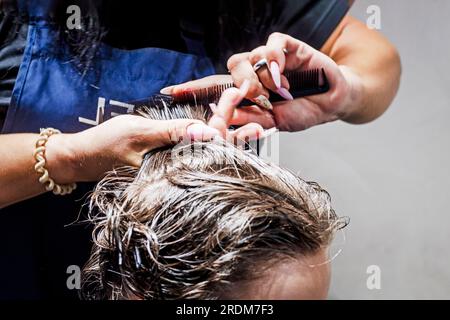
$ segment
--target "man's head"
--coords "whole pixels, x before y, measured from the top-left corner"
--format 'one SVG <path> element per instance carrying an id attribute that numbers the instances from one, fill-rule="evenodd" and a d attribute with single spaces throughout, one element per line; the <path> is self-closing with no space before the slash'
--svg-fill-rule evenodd
<path id="1" fill-rule="evenodd" d="M 326 297 L 330 274 L 327 251 L 335 231 L 345 226 L 345 221 L 338 218 L 331 207 L 329 194 L 314 182 L 306 182 L 296 175 L 274 164 L 264 161 L 252 152 L 243 150 L 220 139 L 209 142 L 189 142 L 170 149 L 155 150 L 147 154 L 140 169 L 124 168 L 112 172 L 98 184 L 91 198 L 91 218 L 95 226 L 93 236 L 94 244 L 91 257 L 84 269 L 82 294 L 85 298 L 102 299 L 180 299 L 184 298 L 217 299 L 313 299 Z M 172 109 L 163 104 L 162 108 L 147 109 L 142 115 L 156 119 L 191 118 L 206 120 L 210 115 L 209 108 L 181 106 Z"/>

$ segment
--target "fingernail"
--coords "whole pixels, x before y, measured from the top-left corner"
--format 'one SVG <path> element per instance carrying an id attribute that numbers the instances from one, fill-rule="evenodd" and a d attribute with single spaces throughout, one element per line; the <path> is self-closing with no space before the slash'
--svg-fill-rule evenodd
<path id="1" fill-rule="evenodd" d="M 203 124 L 194 123 L 187 127 L 187 134 L 189 135 L 192 140 L 209 140 L 216 136 L 220 136 L 220 132 L 216 129 Z"/>
<path id="2" fill-rule="evenodd" d="M 281 88 L 281 78 L 280 69 L 278 64 L 276 61 L 272 61 L 270 64 L 270 70 L 272 77 L 273 81 L 275 85 L 278 89 Z"/>
<path id="3" fill-rule="evenodd" d="M 243 96 L 247 95 L 247 93 L 250 87 L 250 81 L 247 79 L 245 79 L 241 85 L 239 89 L 241 92 Z"/>
<path id="4" fill-rule="evenodd" d="M 263 108 L 268 110 L 272 110 L 273 108 L 272 104 L 271 103 L 264 95 L 261 95 L 257 97 L 253 99 L 252 99 L 257 105 Z"/>
<path id="5" fill-rule="evenodd" d="M 209 105 L 211 110 L 212 110 L 213 113 L 216 113 L 217 107 L 218 106 L 214 103 L 210 103 Z"/>
<path id="6" fill-rule="evenodd" d="M 166 87 L 160 90 L 161 95 L 162 94 L 169 95 L 172 93 L 173 89 L 176 86 L 168 86 L 170 87 Z"/>
<path id="7" fill-rule="evenodd" d="M 281 88 L 283 87 L 280 88 L 276 91 L 279 95 L 287 100 L 292 100 L 294 99 L 291 93 L 285 88 Z"/>

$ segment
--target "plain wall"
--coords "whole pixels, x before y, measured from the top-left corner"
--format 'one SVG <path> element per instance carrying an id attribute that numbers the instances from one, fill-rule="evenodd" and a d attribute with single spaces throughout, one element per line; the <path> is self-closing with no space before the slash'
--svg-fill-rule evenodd
<path id="1" fill-rule="evenodd" d="M 450 293 L 450 123 L 450 0 L 369 0 L 357 0 L 350 13 L 366 22 L 368 5 L 378 5 L 381 9 L 381 31 L 397 46 L 402 58 L 403 71 L 401 87 L 397 97 L 390 108 L 381 118 L 367 125 L 355 126 L 340 122 L 319 126 L 300 133 L 281 133 L 280 163 L 285 166 L 301 173 L 303 177 L 318 182 L 330 192 L 335 209 L 339 214 L 350 217 L 351 221 L 346 230 L 346 243 L 343 247 L 343 252 L 333 261 L 333 277 L 330 299 L 432 299 L 450 299 Z M 365 284 L 369 275 L 365 272 L 370 265 L 378 265 L 381 270 L 381 290 L 369 290 Z M 341 235 L 336 242 L 342 243 Z"/>

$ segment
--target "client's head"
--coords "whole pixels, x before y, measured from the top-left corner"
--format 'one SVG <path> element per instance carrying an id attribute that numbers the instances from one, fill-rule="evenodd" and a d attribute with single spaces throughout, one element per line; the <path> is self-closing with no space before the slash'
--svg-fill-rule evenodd
<path id="1" fill-rule="evenodd" d="M 327 250 L 335 232 L 346 224 L 331 209 L 329 194 L 315 183 L 305 181 L 296 175 L 274 164 L 264 161 L 249 151 L 241 150 L 226 142 L 217 139 L 211 142 L 197 142 L 179 145 L 171 149 L 157 150 L 147 154 L 140 169 L 124 168 L 112 172 L 97 185 L 91 200 L 91 216 L 95 225 L 93 251 L 83 273 L 83 297 L 94 299 L 176 299 L 180 298 L 215 299 L 314 299 L 326 297 L 330 278 Z"/>

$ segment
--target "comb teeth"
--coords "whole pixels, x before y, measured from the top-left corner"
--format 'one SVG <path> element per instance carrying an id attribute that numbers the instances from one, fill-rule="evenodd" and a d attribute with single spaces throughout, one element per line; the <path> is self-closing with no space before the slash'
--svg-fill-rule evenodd
<path id="1" fill-rule="evenodd" d="M 290 84 L 290 91 L 293 97 L 296 98 L 324 93 L 329 90 L 329 84 L 324 69 L 310 69 L 312 70 L 296 71 L 291 71 L 284 73 Z M 173 95 L 173 103 L 178 104 L 188 103 L 196 105 L 208 105 L 211 103 L 217 103 L 225 90 L 234 86 L 234 84 L 230 82 L 201 89 L 181 92 Z M 278 95 L 271 93 L 269 100 L 272 102 L 283 101 L 284 99 Z M 321 73 L 323 85 L 321 84 Z M 249 101 L 244 101 L 243 106 L 244 104 Z"/>
<path id="2" fill-rule="evenodd" d="M 286 76 L 292 89 L 296 90 L 297 89 L 316 88 L 320 86 L 319 79 L 319 69 L 311 69 L 313 70 L 308 70 L 301 72 L 286 72 Z"/>
<path id="3" fill-rule="evenodd" d="M 177 94 L 173 96 L 174 100 L 174 103 L 185 103 L 190 102 L 196 105 L 207 105 L 211 103 L 217 103 L 219 100 L 222 94 L 225 90 L 230 88 L 234 86 L 233 83 L 225 83 L 223 84 L 217 85 L 207 88 L 189 91 L 185 91 Z"/>
<path id="4" fill-rule="evenodd" d="M 330 88 L 330 86 L 324 70 L 325 69 L 313 69 L 300 72 L 288 72 L 286 76 L 290 84 L 290 92 L 294 98 L 298 98 L 315 95 L 321 94 L 327 92 Z M 274 96 L 272 101 L 280 101 L 283 99 L 278 96 Z"/>

